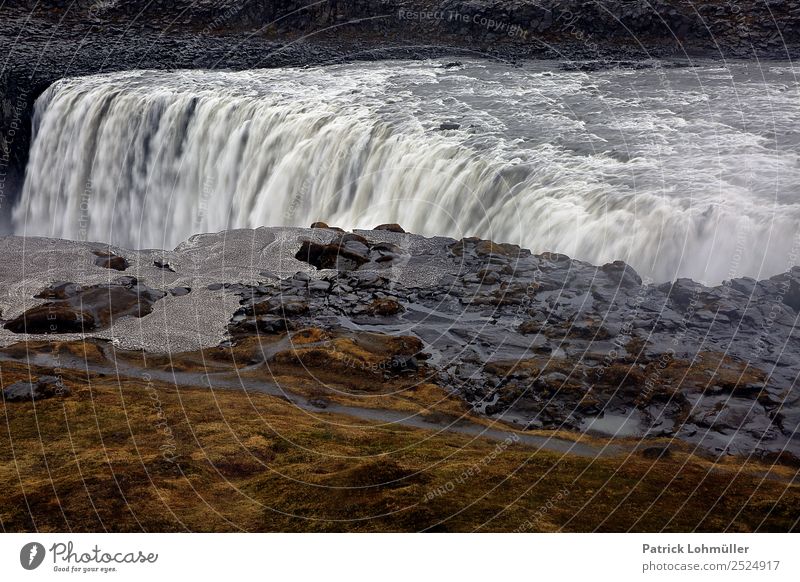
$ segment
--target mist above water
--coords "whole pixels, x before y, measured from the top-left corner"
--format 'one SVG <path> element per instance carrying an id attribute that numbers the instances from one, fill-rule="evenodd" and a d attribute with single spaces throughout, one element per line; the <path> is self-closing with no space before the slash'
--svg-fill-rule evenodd
<path id="1" fill-rule="evenodd" d="M 350 229 L 396 221 L 409 231 L 427 235 L 476 236 L 519 244 L 536 252 L 554 251 L 599 264 L 621 258 L 655 281 L 687 276 L 710 284 L 742 274 L 761 278 L 783 271 L 796 262 L 800 227 L 800 106 L 796 70 L 785 64 L 705 64 L 691 68 L 565 72 L 554 63 L 531 63 L 516 67 L 475 60 L 448 69 L 438 62 L 391 62 L 302 69 L 275 69 L 232 73 L 204 71 L 119 73 L 58 81 L 36 103 L 34 135 L 24 189 L 13 216 L 15 233 L 110 242 L 132 248 L 173 247 L 193 234 L 241 227 L 303 225 L 319 220 Z"/>

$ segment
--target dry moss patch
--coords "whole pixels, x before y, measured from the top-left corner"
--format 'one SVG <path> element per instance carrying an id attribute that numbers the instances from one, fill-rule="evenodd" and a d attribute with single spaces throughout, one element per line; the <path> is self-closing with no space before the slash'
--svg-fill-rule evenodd
<path id="1" fill-rule="evenodd" d="M 720 465 L 680 451 L 654 461 L 635 451 L 597 460 L 534 450 L 521 444 L 368 422 L 336 414 L 303 411 L 278 397 L 244 391 L 178 387 L 148 380 L 65 370 L 59 372 L 73 395 L 31 403 L 2 403 L 0 437 L 0 523 L 5 531 L 421 531 L 662 531 L 787 531 L 797 528 L 800 491 L 788 482 L 793 473 L 785 467 L 764 479 L 766 467 L 732 460 Z M 2 385 L 54 371 L 5 360 L 0 365 Z M 416 389 L 420 401 L 437 401 L 436 388 L 424 383 Z M 80 354 L 82 350 L 74 344 L 49 347 Z M 89 345 L 86 357 L 102 357 Z"/>

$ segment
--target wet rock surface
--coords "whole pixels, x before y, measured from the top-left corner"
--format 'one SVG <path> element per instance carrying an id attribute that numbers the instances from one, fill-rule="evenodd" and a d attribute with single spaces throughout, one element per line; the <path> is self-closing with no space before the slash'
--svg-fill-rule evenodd
<path id="1" fill-rule="evenodd" d="M 311 240 L 304 240 L 295 258 L 311 265 L 319 269 L 333 269 L 341 271 L 352 271 L 360 268 L 373 269 L 391 268 L 394 263 L 408 258 L 408 254 L 404 252 L 402 248 L 390 242 L 379 242 L 371 241 L 363 236 L 351 233 L 342 233 L 333 240 L 326 243 L 318 243 Z M 391 232 L 406 232 L 397 225 L 382 225 L 374 230 L 383 230 Z M 299 274 L 300 281 L 308 275 Z"/>
<path id="2" fill-rule="evenodd" d="M 125 258 L 106 251 L 93 251 L 96 257 L 95 262 L 96 265 L 104 268 L 120 271 L 125 271 L 130 266 L 128 262 Z"/>
<path id="3" fill-rule="evenodd" d="M 761 282 L 741 277 L 712 288 L 684 279 L 669 283 L 644 282 L 631 267 L 619 261 L 598 267 L 557 254 L 535 254 L 518 246 L 477 239 L 426 238 L 394 230 L 343 232 L 330 228 L 265 228 L 196 236 L 173 251 L 158 251 L 176 272 L 153 266 L 153 251 L 118 251 L 129 259 L 136 284 L 159 296 L 183 287 L 188 294 L 173 293 L 154 303 L 154 312 L 135 320 L 115 317 L 110 329 L 92 335 L 124 347 L 162 354 L 264 339 L 274 346 L 261 355 L 273 365 L 304 365 L 311 369 L 374 377 L 380 382 L 398 378 L 441 386 L 467 403 L 472 411 L 528 429 L 564 429 L 625 438 L 673 437 L 712 454 L 797 458 L 800 402 L 794 380 L 800 371 L 800 344 L 796 336 L 800 267 Z M 109 271 L 92 266 L 85 277 L 66 277 L 62 263 L 45 270 L 37 260 L 61 241 L 9 237 L 1 241 L 10 256 L 27 248 L 26 290 L 36 285 L 37 302 L 69 302 L 81 288 Z M 9 322 L 19 322 L 24 299 L 18 287 L 1 289 L 0 308 Z M 84 243 L 68 243 L 69 253 L 92 256 Z M 14 270 L 0 266 L 0 281 L 14 280 Z M 4 329 L 0 341 L 10 345 L 20 338 Z M 184 330 L 178 342 L 172 326 Z M 29 280 L 38 265 L 37 281 Z"/>
<path id="4" fill-rule="evenodd" d="M 153 304 L 165 296 L 164 292 L 148 288 L 133 277 L 121 277 L 108 284 L 83 287 L 75 283 L 63 282 L 55 282 L 34 297 L 51 300 L 28 310 L 5 324 L 3 328 L 18 334 L 51 334 L 82 333 L 109 328 L 115 318 L 122 318 L 128 316 L 141 317 L 151 313 Z"/>

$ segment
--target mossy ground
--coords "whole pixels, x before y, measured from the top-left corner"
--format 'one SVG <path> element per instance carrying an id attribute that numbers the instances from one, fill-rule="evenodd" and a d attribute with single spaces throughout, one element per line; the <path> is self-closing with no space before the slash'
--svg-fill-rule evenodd
<path id="1" fill-rule="evenodd" d="M 788 483 L 795 469 L 780 466 L 764 479 L 767 467 L 733 458 L 721 463 L 698 457 L 679 447 L 670 457 L 651 461 L 629 446 L 619 455 L 593 459 L 532 449 L 519 443 L 501 442 L 440 431 L 377 425 L 345 416 L 303 411 L 281 398 L 254 392 L 180 387 L 147 379 L 59 370 L 72 395 L 33 403 L 0 403 L 0 489 L 0 524 L 5 531 L 658 531 L 787 531 L 799 528 L 800 487 Z M 54 371 L 6 360 L 0 364 L 2 385 Z M 429 406 L 442 414 L 453 414 L 456 404 L 431 384 L 420 391 L 417 407 Z M 100 359 L 96 346 L 72 343 L 49 348 Z M 415 403 L 414 393 L 381 401 L 400 410 Z M 180 366 L 191 369 L 188 357 Z"/>

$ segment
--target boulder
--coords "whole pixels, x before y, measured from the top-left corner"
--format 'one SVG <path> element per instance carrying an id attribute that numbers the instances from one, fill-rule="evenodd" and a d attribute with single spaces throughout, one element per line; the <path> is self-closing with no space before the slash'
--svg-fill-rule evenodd
<path id="1" fill-rule="evenodd" d="M 141 284 L 133 277 L 121 277 L 109 284 L 96 285 L 84 288 L 71 283 L 58 282 L 39 293 L 37 297 L 53 297 L 52 301 L 33 307 L 3 326 L 14 333 L 42 334 L 81 333 L 107 328 L 116 319 L 127 316 L 141 317 L 150 313 L 154 304 L 166 295 L 163 291 L 155 290 Z"/>
<path id="2" fill-rule="evenodd" d="M 72 393 L 68 387 L 64 386 L 61 380 L 53 376 L 42 376 L 33 382 L 18 381 L 5 388 L 2 393 L 3 400 L 7 402 L 28 402 L 62 396 L 68 396 Z"/>
<path id="3" fill-rule="evenodd" d="M 310 264 L 318 269 L 336 269 L 342 271 L 357 269 L 361 265 L 369 261 L 368 248 L 361 240 L 345 237 L 354 235 L 346 235 L 336 239 L 330 243 L 319 243 L 309 240 L 303 241 L 300 248 L 295 256 L 296 259 Z"/>
<path id="4" fill-rule="evenodd" d="M 622 261 L 618 260 L 604 265 L 599 269 L 606 274 L 612 282 L 624 288 L 628 288 L 641 286 L 642 282 L 641 278 L 634 269 Z"/>
<path id="5" fill-rule="evenodd" d="M 386 231 L 398 233 L 404 233 L 406 232 L 399 224 L 395 223 L 389 223 L 383 224 L 377 226 L 372 229 L 378 231 Z"/>
<path id="6" fill-rule="evenodd" d="M 157 268 L 171 272 L 176 272 L 171 266 L 168 262 L 161 260 L 155 260 L 153 264 Z"/>
<path id="7" fill-rule="evenodd" d="M 95 259 L 94 264 L 100 267 L 110 269 L 121 271 L 125 271 L 130 266 L 129 262 L 125 258 L 108 251 L 94 251 Z"/>
<path id="8" fill-rule="evenodd" d="M 394 299 L 384 298 L 375 300 L 368 306 L 368 313 L 379 316 L 390 316 L 395 315 L 403 311 L 404 309 L 402 305 Z"/>

